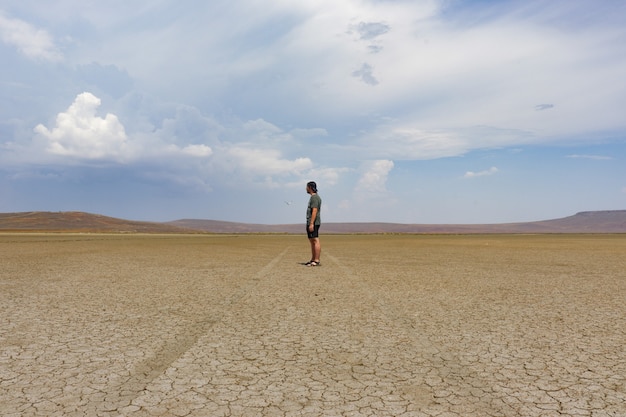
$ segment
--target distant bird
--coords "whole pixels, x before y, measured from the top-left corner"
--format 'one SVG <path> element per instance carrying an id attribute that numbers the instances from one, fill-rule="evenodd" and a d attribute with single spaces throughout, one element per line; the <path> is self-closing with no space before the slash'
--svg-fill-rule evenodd
<path id="1" fill-rule="evenodd" d="M 294 202 L 290 201 L 284 201 L 285 204 L 289 206 L 290 205 Z"/>

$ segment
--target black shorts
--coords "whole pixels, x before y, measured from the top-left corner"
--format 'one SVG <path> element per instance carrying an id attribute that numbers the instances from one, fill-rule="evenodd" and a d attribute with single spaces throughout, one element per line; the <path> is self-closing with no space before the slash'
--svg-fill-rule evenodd
<path id="1" fill-rule="evenodd" d="M 306 228 L 307 236 L 309 239 L 318 238 L 319 236 L 319 231 L 320 225 L 314 225 L 314 230 L 311 232 L 309 229 L 308 224 Z"/>

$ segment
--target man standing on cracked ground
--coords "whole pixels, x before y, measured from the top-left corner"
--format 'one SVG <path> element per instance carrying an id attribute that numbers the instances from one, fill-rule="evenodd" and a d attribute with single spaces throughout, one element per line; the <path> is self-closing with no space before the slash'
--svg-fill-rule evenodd
<path id="1" fill-rule="evenodd" d="M 306 266 L 311 267 L 320 266 L 321 245 L 319 238 L 319 230 L 321 222 L 320 214 L 322 201 L 320 197 L 317 193 L 317 184 L 313 181 L 307 182 L 306 190 L 310 197 L 307 208 L 306 223 L 307 236 L 310 242 L 312 256 L 310 261 L 305 264 Z"/>

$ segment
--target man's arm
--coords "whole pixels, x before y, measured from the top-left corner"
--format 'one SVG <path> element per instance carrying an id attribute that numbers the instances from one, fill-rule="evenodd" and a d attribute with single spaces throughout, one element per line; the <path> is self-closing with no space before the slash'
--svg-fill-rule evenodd
<path id="1" fill-rule="evenodd" d="M 313 207 L 312 209 L 311 216 L 309 224 L 309 228 L 311 229 L 314 228 L 315 220 L 317 216 L 318 209 L 317 207 Z"/>

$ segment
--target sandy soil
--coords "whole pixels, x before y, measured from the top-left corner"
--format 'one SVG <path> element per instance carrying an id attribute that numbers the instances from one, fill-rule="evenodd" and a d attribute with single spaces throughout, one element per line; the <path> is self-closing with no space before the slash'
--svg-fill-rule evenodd
<path id="1" fill-rule="evenodd" d="M 0 416 L 565 416 L 626 416 L 626 235 L 465 236 L 322 236 L 322 267 L 303 267 L 310 254 L 305 236 L 189 236 L 0 234 Z"/>

